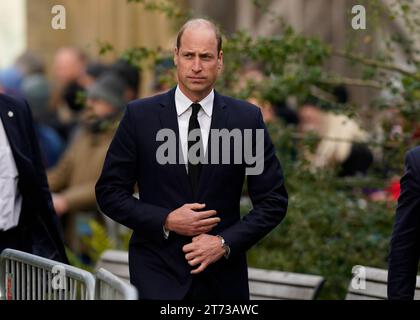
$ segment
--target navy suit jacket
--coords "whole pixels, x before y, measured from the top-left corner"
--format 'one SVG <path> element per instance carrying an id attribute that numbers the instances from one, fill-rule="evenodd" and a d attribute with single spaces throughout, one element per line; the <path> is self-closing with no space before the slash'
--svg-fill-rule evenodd
<path id="1" fill-rule="evenodd" d="M 44 167 L 42 163 L 39 146 L 33 123 L 32 115 L 28 104 L 23 100 L 6 95 L 0 94 L 0 116 L 4 126 L 5 131 L 9 141 L 17 168 L 19 177 L 18 182 L 18 187 L 22 197 L 22 208 L 19 222 L 19 226 L 22 234 L 25 251 L 57 261 L 68 263 L 64 247 L 62 235 L 59 228 L 58 221 L 52 202 Z"/>
<path id="2" fill-rule="evenodd" d="M 265 127 L 259 108 L 246 102 L 215 94 L 211 125 L 211 129 L 264 129 L 264 171 L 259 175 L 247 175 L 248 191 L 254 207 L 242 220 L 240 214 L 240 200 L 245 178 L 245 164 L 205 164 L 202 169 L 196 198 L 194 199 L 184 163 L 160 165 L 156 159 L 156 152 L 162 142 L 156 142 L 156 134 L 161 129 L 168 128 L 174 131 L 179 142 L 179 134 L 174 95 L 175 88 L 166 93 L 152 97 L 134 101 L 129 104 L 108 151 L 101 176 L 96 185 L 96 194 L 99 207 L 105 214 L 134 231 L 130 241 L 129 254 L 130 275 L 131 281 L 138 289 L 140 298 L 153 299 L 182 299 L 190 287 L 193 278 L 190 272 L 193 268 L 186 261 L 182 248 L 186 244 L 191 242 L 191 237 L 182 236 L 172 232 L 168 239 L 164 239 L 163 228 L 167 215 L 173 210 L 187 203 L 206 203 L 206 210 L 215 209 L 222 221 L 209 233 L 221 235 L 230 246 L 231 252 L 229 259 L 223 258 L 208 267 L 204 272 L 212 280 L 212 285 L 219 294 L 218 298 L 227 299 L 248 299 L 249 295 L 246 256 L 246 251 L 281 222 L 286 213 L 288 200 L 280 164 L 275 154 L 275 150 Z M 140 199 L 132 197 L 134 184 L 138 183 Z M 212 146 L 209 140 L 208 147 L 209 159 L 211 159 Z"/>
<path id="3" fill-rule="evenodd" d="M 390 248 L 389 264 L 388 283 L 388 299 L 413 299 L 415 289 L 418 266 L 420 255 L 420 147 L 416 147 L 407 153 L 405 162 L 406 170 L 404 175 L 401 180 L 401 192 L 398 203 Z"/>

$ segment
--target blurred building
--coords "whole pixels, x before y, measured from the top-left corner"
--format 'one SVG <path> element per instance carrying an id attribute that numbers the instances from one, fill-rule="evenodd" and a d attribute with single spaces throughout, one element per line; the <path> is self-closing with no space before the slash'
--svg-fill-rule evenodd
<path id="1" fill-rule="evenodd" d="M 170 22 L 164 14 L 147 11 L 142 5 L 119 0 L 63 0 L 58 2 L 66 8 L 66 30 L 54 30 L 51 26 L 51 21 L 54 15 L 51 11 L 54 5 L 58 4 L 55 0 L 26 0 L 27 30 L 27 48 L 37 52 L 41 52 L 50 68 L 55 51 L 62 46 L 75 46 L 83 50 L 92 58 L 98 57 L 99 49 L 99 42 L 112 44 L 115 50 L 102 57 L 105 61 L 112 61 L 126 49 L 138 46 L 157 47 L 169 48 L 174 37 L 174 32 Z M 143 82 L 143 91 L 147 91 L 147 85 L 151 77 L 151 73 L 145 72 Z"/>
<path id="2" fill-rule="evenodd" d="M 366 0 L 235 0 L 228 1 L 222 0 L 187 0 L 195 14 L 212 18 L 219 23 L 223 30 L 228 33 L 238 30 L 245 30 L 255 36 L 281 35 L 282 30 L 280 24 L 274 20 L 279 16 L 286 24 L 291 26 L 298 32 L 306 36 L 314 36 L 330 44 L 337 50 L 343 50 L 351 39 L 355 44 L 354 51 L 369 56 L 377 49 L 383 48 L 385 44 L 383 40 L 386 33 L 406 39 L 413 38 L 418 40 L 413 30 L 409 31 L 402 17 L 397 15 L 394 20 L 382 16 L 369 18 L 369 14 L 380 8 L 384 12 L 391 8 L 395 8 L 395 1 L 389 0 L 370 1 Z M 355 66 L 350 66 L 344 58 L 334 57 L 327 62 L 326 67 L 332 71 L 350 78 L 355 77 L 360 77 L 360 69 Z M 349 86 L 350 101 L 364 106 L 374 95 L 378 93 L 375 89 L 357 86 Z M 367 11 L 367 29 L 354 31 L 351 27 L 351 20 L 353 16 L 351 12 L 352 7 L 358 4 L 364 5 Z M 404 66 L 406 62 L 406 55 L 402 47 L 396 49 L 395 60 L 397 64 Z M 414 5 L 420 5 L 420 0 L 408 1 Z M 380 28 L 372 28 L 375 22 Z M 259 2 L 260 6 L 254 4 Z"/>
<path id="3" fill-rule="evenodd" d="M 26 0 L 4 0 L 0 2 L 0 69 L 7 67 L 12 64 L 17 56 L 25 50 L 26 46 Z"/>
<path id="4" fill-rule="evenodd" d="M 104 59 L 112 60 L 125 49 L 140 46 L 171 48 L 174 44 L 175 30 L 170 19 L 164 14 L 145 10 L 143 5 L 120 0 L 63 0 L 58 3 L 66 8 L 66 30 L 53 30 L 50 23 L 54 15 L 51 10 L 58 2 L 51 0 L 1 0 L 0 8 L 0 68 L 4 67 L 26 48 L 43 54 L 48 66 L 57 48 L 64 46 L 76 46 L 84 50 L 93 58 L 98 56 L 98 42 L 108 42 L 114 46 L 115 52 L 106 55 Z M 406 38 L 413 36 L 413 32 L 409 31 L 400 17 L 385 20 L 380 23 L 382 34 L 372 33 L 371 22 L 367 21 L 368 30 L 355 31 L 351 29 L 351 7 L 356 4 L 362 4 L 371 12 L 376 4 L 386 9 L 392 6 L 393 0 L 368 1 L 364 0 L 199 0 L 168 1 L 190 9 L 194 16 L 202 16 L 214 19 L 227 34 L 240 29 L 247 30 L 255 36 L 281 34 L 281 28 L 278 23 L 273 23 L 273 15 L 264 13 L 268 11 L 280 17 L 289 25 L 302 34 L 309 36 L 316 36 L 332 45 L 335 49 L 344 49 L 349 39 L 355 39 L 358 45 L 357 52 L 371 53 L 382 39 L 382 35 L 388 32 Z M 348 66 L 343 58 L 335 57 L 328 62 L 326 67 L 348 77 L 354 76 L 358 69 Z M 363 104 L 375 92 L 370 89 L 350 86 L 350 101 Z M 151 72 L 144 72 L 142 84 L 143 94 L 150 91 Z M 405 61 L 404 50 L 396 50 L 396 59 L 403 65 Z M 264 9 L 255 6 L 256 2 L 262 4 Z M 420 3 L 420 0 L 413 0 L 412 3 Z"/>

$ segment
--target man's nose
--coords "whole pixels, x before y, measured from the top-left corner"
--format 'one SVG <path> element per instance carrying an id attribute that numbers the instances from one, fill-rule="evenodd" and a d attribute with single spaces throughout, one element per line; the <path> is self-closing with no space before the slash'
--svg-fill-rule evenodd
<path id="1" fill-rule="evenodd" d="M 192 71 L 196 73 L 200 72 L 202 69 L 201 61 L 200 61 L 199 57 L 196 57 L 194 60 L 192 68 Z"/>

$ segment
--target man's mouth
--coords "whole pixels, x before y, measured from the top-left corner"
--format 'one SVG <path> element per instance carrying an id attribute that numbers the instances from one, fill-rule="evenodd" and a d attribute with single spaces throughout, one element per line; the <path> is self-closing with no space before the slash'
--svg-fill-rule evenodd
<path id="1" fill-rule="evenodd" d="M 205 77 L 188 77 L 190 80 L 195 81 L 202 81 L 206 79 Z"/>

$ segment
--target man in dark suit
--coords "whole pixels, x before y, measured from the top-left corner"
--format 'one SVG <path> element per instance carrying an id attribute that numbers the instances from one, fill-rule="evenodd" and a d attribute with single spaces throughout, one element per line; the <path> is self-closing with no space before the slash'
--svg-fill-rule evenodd
<path id="1" fill-rule="evenodd" d="M 401 193 L 398 202 L 394 227 L 390 247 L 388 285 L 388 299 L 403 300 L 413 299 L 415 290 L 417 273 L 420 255 L 420 146 L 411 150 L 407 153 L 405 162 L 406 170 L 404 175 L 401 180 Z"/>
<path id="2" fill-rule="evenodd" d="M 131 102 L 127 109 L 108 151 L 101 176 L 96 186 L 96 192 L 98 204 L 103 213 L 134 231 L 130 241 L 129 262 L 131 282 L 138 288 L 140 299 L 249 299 L 246 251 L 279 224 L 286 214 L 288 198 L 284 183 L 281 167 L 263 121 L 259 108 L 251 104 L 218 94 L 213 88 L 223 62 L 222 41 L 219 31 L 210 21 L 197 19 L 186 23 L 179 32 L 173 58 L 177 68 L 178 86 L 164 94 Z M 245 174 L 252 167 L 248 161 L 221 162 L 223 152 L 227 152 L 231 160 L 238 141 L 228 140 L 228 148 L 223 147 L 220 154 L 220 144 L 211 133 L 216 129 L 238 130 L 242 135 L 247 128 L 256 135 L 258 130 L 263 133 L 262 149 L 257 148 L 260 140 L 253 138 L 251 143 L 245 143 L 244 148 L 251 147 L 254 155 L 258 149 L 257 158 L 263 158 L 262 172 L 247 175 L 248 191 L 254 207 L 242 220 L 240 214 L 240 201 Z M 160 163 L 159 149 L 162 145 L 158 136 L 163 128 L 175 133 L 173 141 L 168 137 L 169 145 L 176 148 L 177 163 Z M 208 164 L 193 161 L 193 142 L 204 148 L 195 154 L 202 156 L 205 152 L 211 160 Z M 136 182 L 139 188 L 139 199 L 133 198 L 133 188 Z M 192 138 L 194 130 L 199 133 L 196 139 Z"/>
<path id="3" fill-rule="evenodd" d="M 31 111 L 28 105 L 25 101 L 2 94 L 0 94 L 0 182 L 2 186 L 0 190 L 0 252 L 6 248 L 10 248 L 27 252 L 61 262 L 68 263 L 61 234 L 59 230 L 57 218 L 53 207 L 46 177 L 34 128 Z"/>

